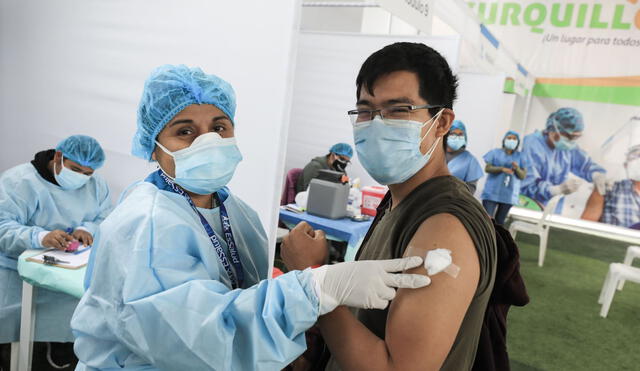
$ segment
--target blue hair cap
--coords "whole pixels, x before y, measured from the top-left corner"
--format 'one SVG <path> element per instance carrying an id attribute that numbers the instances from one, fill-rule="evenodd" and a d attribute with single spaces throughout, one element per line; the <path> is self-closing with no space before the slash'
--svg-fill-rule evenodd
<path id="1" fill-rule="evenodd" d="M 194 104 L 210 104 L 215 106 L 228 116 L 233 123 L 236 106 L 235 94 L 231 85 L 222 79 L 214 75 L 206 74 L 198 67 L 188 67 L 184 65 L 164 65 L 155 69 L 145 82 L 143 93 L 139 104 L 137 116 L 137 130 L 134 136 L 132 146 L 132 154 L 143 159 L 151 160 L 152 153 L 155 148 L 155 140 L 164 127 L 180 112 L 188 106 Z"/>
<path id="2" fill-rule="evenodd" d="M 454 120 L 450 129 L 450 131 L 457 129 L 461 130 L 462 131 L 464 135 L 465 141 L 467 141 L 467 133 L 465 124 L 460 120 Z"/>
<path id="3" fill-rule="evenodd" d="M 577 109 L 566 107 L 557 110 L 548 117 L 546 127 L 547 131 L 559 131 L 571 134 L 577 132 L 582 132 L 584 129 L 584 122 L 582 114 Z"/>
<path id="4" fill-rule="evenodd" d="M 353 157 L 353 150 L 351 146 L 349 144 L 345 143 L 337 143 L 332 146 L 329 151 L 330 153 L 334 153 L 341 156 L 346 156 L 350 158 Z"/>
<path id="5" fill-rule="evenodd" d="M 99 168 L 104 164 L 105 158 L 105 154 L 97 140 L 89 136 L 81 135 L 73 135 L 63 140 L 56 146 L 56 150 L 62 152 L 64 157 L 75 162 L 79 165 L 89 167 L 95 170 Z"/>

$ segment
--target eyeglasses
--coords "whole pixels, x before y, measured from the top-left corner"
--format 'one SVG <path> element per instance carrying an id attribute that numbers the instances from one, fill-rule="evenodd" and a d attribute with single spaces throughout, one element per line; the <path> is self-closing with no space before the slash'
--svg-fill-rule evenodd
<path id="1" fill-rule="evenodd" d="M 379 112 L 381 119 L 407 120 L 411 118 L 411 114 L 416 110 L 423 109 L 441 108 L 443 105 L 422 105 L 418 106 L 412 105 L 395 105 L 373 110 L 369 109 L 355 110 L 351 110 L 347 112 L 350 118 L 352 125 L 356 126 L 357 124 L 368 121 L 373 120 Z"/>

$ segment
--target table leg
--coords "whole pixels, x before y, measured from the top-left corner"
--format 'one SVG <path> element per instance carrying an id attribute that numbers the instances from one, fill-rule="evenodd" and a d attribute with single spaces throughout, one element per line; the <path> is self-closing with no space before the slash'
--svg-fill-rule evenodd
<path id="1" fill-rule="evenodd" d="M 21 319 L 20 336 L 19 357 L 18 371 L 31 371 L 32 362 L 33 344 L 36 310 L 35 295 L 37 288 L 28 283 L 23 281 L 22 298 Z"/>
<path id="2" fill-rule="evenodd" d="M 12 342 L 11 344 L 10 365 L 10 371 L 17 371 L 18 369 L 19 346 L 19 342 Z"/>

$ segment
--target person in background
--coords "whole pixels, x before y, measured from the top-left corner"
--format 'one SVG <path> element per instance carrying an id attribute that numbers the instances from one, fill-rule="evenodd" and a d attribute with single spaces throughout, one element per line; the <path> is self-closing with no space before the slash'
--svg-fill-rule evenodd
<path id="1" fill-rule="evenodd" d="M 268 241 L 257 213 L 226 187 L 242 157 L 235 138 L 235 94 L 230 84 L 218 77 L 184 65 L 163 65 L 154 70 L 146 81 L 138 110 L 137 130 L 133 140 L 132 154 L 148 161 L 156 161 L 159 168 L 137 185 L 100 226 L 100 234 L 87 269 L 88 287 L 73 316 L 71 324 L 76 339 L 75 352 L 80 360 L 77 370 L 280 370 L 305 350 L 304 332 L 317 321 L 318 316 L 342 305 L 370 308 L 384 308 L 395 295 L 394 287 L 422 287 L 430 283 L 422 276 L 388 273 L 422 265 L 422 259 L 401 259 L 384 262 L 349 262 L 288 273 L 268 280 Z M 287 246 L 298 246 L 297 254 L 284 247 L 281 254 L 295 261 L 325 261 L 327 254 L 325 235 L 303 223 L 293 229 L 300 232 Z"/>
<path id="2" fill-rule="evenodd" d="M 627 173 L 627 179 L 616 182 L 602 195 L 595 188 L 588 200 L 584 211 L 581 218 L 586 220 L 597 221 L 623 227 L 630 227 L 640 223 L 640 145 L 636 145 L 629 148 L 624 165 Z"/>
<path id="3" fill-rule="evenodd" d="M 481 197 L 483 206 L 489 215 L 494 218 L 498 224 L 503 224 L 512 205 L 517 205 L 520 192 L 520 181 L 526 177 L 526 162 L 521 153 L 517 150 L 520 143 L 520 138 L 518 133 L 514 131 L 508 131 L 503 138 L 502 148 L 493 149 L 483 156 L 485 163 L 485 170 L 488 174 L 485 186 Z"/>
<path id="4" fill-rule="evenodd" d="M 353 149 L 348 143 L 338 143 L 329 148 L 329 154 L 322 156 L 316 157 L 309 162 L 304 168 L 302 173 L 299 177 L 296 184 L 296 193 L 306 191 L 312 179 L 316 178 L 321 170 L 333 170 L 344 173 L 353 155 Z"/>
<path id="5" fill-rule="evenodd" d="M 32 161 L 6 170 L 0 178 L 0 343 L 9 343 L 19 340 L 22 282 L 17 271 L 17 260 L 20 254 L 28 249 L 54 248 L 64 250 L 73 239 L 91 246 L 99 225 L 107 216 L 112 206 L 107 183 L 94 172 L 104 164 L 105 154 L 98 142 L 89 136 L 75 135 L 61 141 L 56 148 L 36 153 Z M 35 342 L 58 342 L 48 346 L 54 363 L 59 365 L 76 361 L 72 348 L 73 338 L 69 323 L 78 300 L 68 295 L 39 287 L 36 294 L 37 312 L 35 330 Z M 44 369 L 40 362 L 36 344 L 34 355 L 34 369 Z"/>
<path id="6" fill-rule="evenodd" d="M 319 326 L 332 356 L 326 370 L 470 370 L 473 365 L 487 306 L 495 280 L 497 257 L 495 230 L 488 215 L 463 182 L 450 174 L 445 161 L 445 151 L 442 141 L 449 131 L 455 116 L 452 108 L 456 95 L 457 80 L 446 61 L 438 52 L 424 44 L 402 42 L 389 45 L 375 52 L 363 63 L 356 80 L 356 109 L 349 111 L 358 158 L 369 175 L 380 184 L 388 185 L 389 191 L 377 209 L 377 215 L 356 256 L 357 262 L 407 256 L 423 256 L 437 248 L 450 249 L 454 263 L 460 267 L 457 279 L 442 273 L 431 277 L 430 287 L 414 290 L 400 290 L 387 310 L 365 310 L 340 307 L 320 318 Z M 284 258 L 287 267 L 305 268 Z M 426 274 L 426 270 L 421 267 L 410 272 Z M 296 237 L 300 232 L 293 230 L 289 236 Z"/>
<path id="7" fill-rule="evenodd" d="M 473 195 L 476 191 L 478 180 L 482 177 L 483 173 L 482 168 L 478 161 L 466 148 L 468 140 L 466 128 L 463 122 L 459 120 L 454 120 L 446 140 L 446 160 L 451 174 L 466 183 Z"/>
<path id="8" fill-rule="evenodd" d="M 589 182 L 593 182 L 597 191 L 602 195 L 606 192 L 606 170 L 597 164 L 577 145 L 577 141 L 581 136 L 585 128 L 582 114 L 574 108 L 560 108 L 548 117 L 545 130 L 541 132 L 537 131 L 524 137 L 522 154 L 528 163 L 527 174 L 522 183 L 521 193 L 544 205 L 555 195 L 567 195 L 577 191 L 581 183 L 579 179 L 569 179 L 567 175 L 571 173 Z M 555 210 L 559 213 L 562 209 L 562 199 Z"/>

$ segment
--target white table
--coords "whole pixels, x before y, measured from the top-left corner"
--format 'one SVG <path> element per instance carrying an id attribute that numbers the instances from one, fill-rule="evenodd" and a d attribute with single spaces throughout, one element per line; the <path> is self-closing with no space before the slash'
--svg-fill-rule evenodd
<path id="1" fill-rule="evenodd" d="M 632 244 L 640 244 L 640 231 L 628 228 L 615 226 L 608 224 L 561 216 L 562 215 L 552 214 L 547 221 L 546 224 L 552 227 L 604 238 L 626 242 Z M 508 216 L 516 220 L 521 220 L 534 223 L 540 220 L 542 216 L 542 212 L 518 207 L 512 207 Z"/>

